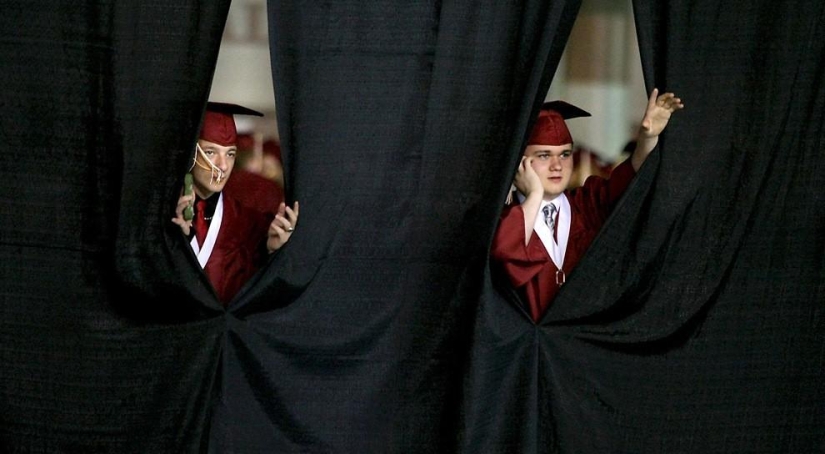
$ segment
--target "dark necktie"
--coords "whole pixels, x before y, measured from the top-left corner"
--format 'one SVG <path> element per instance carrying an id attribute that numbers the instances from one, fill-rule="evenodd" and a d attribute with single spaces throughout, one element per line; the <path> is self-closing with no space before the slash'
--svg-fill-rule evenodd
<path id="1" fill-rule="evenodd" d="M 202 199 L 198 199 L 196 203 L 196 210 L 194 222 L 194 226 L 195 232 L 199 247 L 202 247 L 207 233 L 208 227 L 205 218 L 206 201 Z"/>

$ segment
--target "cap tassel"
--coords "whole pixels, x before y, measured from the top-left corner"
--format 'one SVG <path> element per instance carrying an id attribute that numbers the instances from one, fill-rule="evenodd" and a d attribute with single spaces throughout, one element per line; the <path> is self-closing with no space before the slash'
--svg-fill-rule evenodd
<path id="1" fill-rule="evenodd" d="M 513 201 L 513 194 L 517 189 L 514 184 L 511 184 L 511 186 L 508 192 L 507 196 L 505 200 L 505 205 L 511 205 Z"/>

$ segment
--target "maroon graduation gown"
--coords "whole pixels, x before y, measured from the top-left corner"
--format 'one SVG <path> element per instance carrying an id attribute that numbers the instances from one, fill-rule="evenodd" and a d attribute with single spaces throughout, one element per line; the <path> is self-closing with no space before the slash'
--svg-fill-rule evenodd
<path id="1" fill-rule="evenodd" d="M 224 198 L 228 195 L 237 200 L 242 204 L 261 212 L 270 214 L 273 218 L 277 212 L 279 204 L 284 201 L 284 195 L 281 186 L 276 182 L 258 174 L 239 168 L 235 168 L 232 173 L 223 190 Z"/>
<path id="2" fill-rule="evenodd" d="M 504 208 L 492 243 L 491 254 L 494 261 L 501 265 L 511 284 L 525 300 L 533 320 L 538 321 L 561 287 L 557 282 L 557 268 L 537 234 L 533 232 L 529 242 L 525 247 L 524 213 L 516 198 L 513 204 Z M 584 254 L 604 223 L 618 200 L 636 175 L 629 159 L 615 168 L 608 180 L 591 175 L 582 186 L 565 192 L 571 207 L 570 231 L 562 268 L 563 274 L 569 274 Z"/>
<path id="3" fill-rule="evenodd" d="M 243 205 L 236 199 L 224 192 L 223 197 L 223 218 L 214 247 L 204 270 L 222 303 L 226 306 L 242 287 L 258 270 L 265 262 L 267 257 L 266 242 L 268 229 L 272 217 Z"/>

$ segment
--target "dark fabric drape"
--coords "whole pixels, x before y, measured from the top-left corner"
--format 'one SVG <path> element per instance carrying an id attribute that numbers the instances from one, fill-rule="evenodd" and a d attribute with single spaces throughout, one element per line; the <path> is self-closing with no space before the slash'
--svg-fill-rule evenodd
<path id="1" fill-rule="evenodd" d="M 273 72 L 289 199 L 301 202 L 301 218 L 291 241 L 224 311 L 170 219 L 208 92 L 229 2 L 156 2 L 134 5 L 4 1 L 0 19 L 0 146 L 6 159 L 0 181 L 0 452 L 225 453 L 283 452 L 606 453 L 821 452 L 825 446 L 824 384 L 825 212 L 822 169 L 825 54 L 825 6 L 822 2 L 634 1 L 646 84 L 680 94 L 688 107 L 678 114 L 597 240 L 540 323 L 533 323 L 514 294 L 488 266 L 488 246 L 533 113 L 544 98 L 579 7 L 578 0 L 471 5 L 448 2 L 268 2 Z"/>
<path id="2" fill-rule="evenodd" d="M 229 2 L 3 2 L 0 15 L 0 146 L 7 162 L 0 168 L 2 197 L 0 216 L 0 452 L 199 452 L 206 435 L 225 325 L 221 318 L 208 319 L 211 307 L 220 308 L 203 285 L 193 261 L 176 250 L 167 229 L 209 89 Z"/>
<path id="3" fill-rule="evenodd" d="M 651 453 L 773 452 L 822 452 L 825 448 L 823 377 L 825 276 L 825 206 L 822 202 L 823 104 L 825 97 L 825 8 L 821 2 L 750 3 L 708 1 L 666 2 L 636 0 L 634 6 L 647 86 L 677 92 L 688 107 L 677 115 L 616 211 L 538 326 L 532 327 L 494 297 L 481 299 L 471 350 L 471 364 L 463 390 L 466 396 L 467 452 Z M 498 292 L 512 302 L 507 288 Z"/>
<path id="4" fill-rule="evenodd" d="M 543 320 L 533 329 L 493 298 L 481 300 L 464 400 L 471 405 L 467 451 L 596 453 L 679 452 L 820 452 L 825 448 L 823 418 L 823 294 L 825 206 L 822 202 L 823 109 L 825 80 L 825 8 L 821 2 L 752 2 L 748 7 L 734 1 L 655 2 L 638 0 L 634 3 L 647 85 L 679 93 L 688 108 L 678 114 L 618 208 Z M 515 445 L 511 431 L 526 424 L 534 426 Z"/>
<path id="5" fill-rule="evenodd" d="M 548 86 L 580 2 L 472 5 L 447 2 L 344 2 L 296 3 L 272 1 L 269 5 L 272 64 L 287 179 L 287 196 L 301 203 L 301 217 L 295 235 L 258 281 L 263 291 L 248 293 L 234 304 L 225 354 L 222 398 L 214 420 L 212 449 L 217 452 L 456 452 L 463 427 L 461 384 L 476 303 L 483 292 L 488 246 L 510 174 L 521 148 L 527 124 Z"/>

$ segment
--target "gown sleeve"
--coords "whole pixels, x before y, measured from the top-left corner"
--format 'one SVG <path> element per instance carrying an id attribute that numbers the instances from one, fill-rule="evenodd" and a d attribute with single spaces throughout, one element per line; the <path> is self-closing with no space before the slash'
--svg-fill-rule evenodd
<path id="1" fill-rule="evenodd" d="M 491 252 L 492 258 L 502 266 L 512 285 L 517 288 L 522 287 L 535 277 L 551 259 L 538 238 L 531 238 L 529 244 L 525 245 L 524 219 L 524 213 L 521 205 L 513 205 L 506 208 L 502 213 L 493 241 Z"/>
<path id="2" fill-rule="evenodd" d="M 596 228 L 600 228 L 628 187 L 636 174 L 629 158 L 616 167 L 611 173 L 609 179 L 604 179 L 598 176 L 589 176 L 581 187 L 571 190 L 568 194 L 571 204 L 580 208 L 578 212 L 587 218 L 587 223 Z"/>

